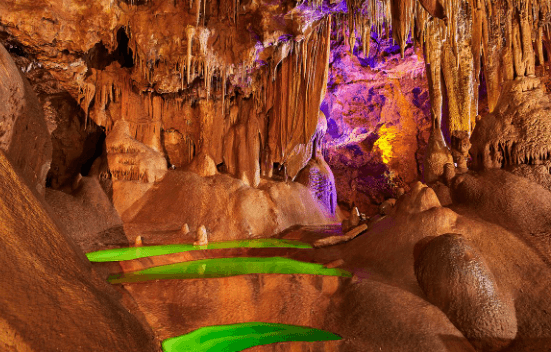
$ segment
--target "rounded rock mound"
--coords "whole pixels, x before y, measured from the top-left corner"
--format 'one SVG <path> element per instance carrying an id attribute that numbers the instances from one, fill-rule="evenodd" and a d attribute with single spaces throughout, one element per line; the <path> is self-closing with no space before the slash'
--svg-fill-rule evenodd
<path id="1" fill-rule="evenodd" d="M 445 234 L 429 240 L 426 244 L 419 243 L 418 246 L 422 246 L 415 259 L 415 272 L 418 283 L 430 302 L 441 309 L 477 350 L 488 351 L 497 351 L 508 345 L 515 337 L 517 333 L 517 324 L 513 299 L 501 293 L 492 273 L 478 250 L 469 240 L 458 234 Z"/>

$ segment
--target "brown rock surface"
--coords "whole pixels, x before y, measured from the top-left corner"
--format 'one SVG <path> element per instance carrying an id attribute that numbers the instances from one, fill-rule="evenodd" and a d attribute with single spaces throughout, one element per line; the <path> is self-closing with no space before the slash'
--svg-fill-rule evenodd
<path id="1" fill-rule="evenodd" d="M 434 208 L 441 208 L 441 204 L 434 190 L 418 181 L 412 185 L 411 191 L 405 194 L 396 205 L 397 211 L 412 214 L 419 213 Z"/>
<path id="2" fill-rule="evenodd" d="M 136 299 L 138 304 L 144 312 L 148 321 L 162 339 L 183 334 L 203 326 L 222 324 L 230 324 L 251 321 L 257 321 L 292 324 L 323 328 L 328 307 L 331 302 L 331 297 L 342 284 L 343 279 L 335 277 L 308 275 L 289 275 L 271 274 L 269 275 L 245 275 L 233 277 L 204 280 L 169 280 L 121 285 Z"/>
<path id="3" fill-rule="evenodd" d="M 526 237 L 481 219 L 480 216 L 496 219 L 497 215 L 491 212 L 486 213 L 473 202 L 470 207 L 458 209 L 461 215 L 447 208 L 433 208 L 421 213 L 409 214 L 397 211 L 395 215 L 388 216 L 371 227 L 367 233 L 346 244 L 340 249 L 341 255 L 347 259 L 343 269 L 360 268 L 355 271 L 357 277 L 368 282 L 372 280 L 398 287 L 419 297 L 424 297 L 415 277 L 414 268 L 414 259 L 415 245 L 424 238 L 449 233 L 460 233 L 478 249 L 502 294 L 513 299 L 518 329 L 514 340 L 507 350 L 514 351 L 529 351 L 547 348 L 551 336 L 547 330 L 551 323 L 551 317 L 546 313 L 551 307 L 548 295 L 543 293 L 548 291 L 551 271 L 545 259 L 549 254 L 543 255 L 526 241 Z M 516 196 L 526 201 L 531 195 Z M 506 224 L 504 215 L 499 215 L 501 221 Z M 381 318 L 380 312 L 374 308 L 378 312 L 376 321 Z M 513 218 L 521 218 L 520 213 Z M 370 300 L 368 305 L 373 306 Z"/>
<path id="4" fill-rule="evenodd" d="M 351 280 L 303 275 L 251 275 L 209 280 L 173 280 L 128 285 L 121 291 L 125 306 L 159 330 L 163 338 L 208 324 L 230 323 L 252 319 L 305 324 L 342 334 L 343 342 L 284 344 L 255 348 L 259 350 L 342 351 L 473 351 L 471 331 L 450 321 L 451 309 L 425 295 L 414 272 L 416 244 L 446 233 L 462 233 L 461 251 L 475 254 L 472 261 L 457 257 L 453 267 L 468 267 L 463 278 L 471 279 L 473 266 L 497 291 L 482 298 L 494 310 L 497 300 L 516 316 L 516 333 L 508 351 L 542 351 L 551 346 L 551 229 L 551 193 L 531 181 L 494 169 L 475 174 L 466 170 L 467 138 L 472 130 L 474 165 L 509 169 L 549 187 L 549 97 L 544 86 L 550 82 L 546 71 L 551 49 L 548 25 L 551 9 L 547 0 L 482 1 L 452 0 L 327 1 L 165 0 L 4 0 L 0 2 L 0 40 L 16 63 L 0 48 L 0 102 L 0 147 L 9 157 L 0 157 L 0 187 L 6 186 L 0 201 L 1 256 L 0 349 L 43 350 L 124 351 L 155 350 L 152 333 L 131 316 L 74 247 L 55 227 L 29 189 L 16 180 L 4 160 L 9 160 L 32 188 L 53 187 L 45 192 L 59 221 L 85 249 L 143 243 L 191 243 L 202 224 L 210 240 L 276 236 L 313 242 L 343 237 L 338 225 L 295 229 L 289 225 L 330 223 L 312 192 L 318 189 L 334 214 L 334 198 L 327 198 L 331 177 L 322 153 L 333 170 L 343 214 L 357 205 L 363 213 L 375 213 L 386 198 L 399 198 L 391 211 L 368 220 L 368 229 L 346 243 L 314 249 L 242 249 L 190 252 L 97 267 L 103 274 L 112 269 L 125 270 L 181 260 L 227 256 L 267 256 L 271 253 L 321 264 L 336 263 L 355 274 Z M 495 317 L 475 307 L 477 326 L 495 326 Z M 511 320 L 505 319 L 506 339 L 513 335 Z M 292 182 L 302 169 L 305 185 Z M 434 190 L 417 182 L 422 174 Z M 19 71 L 27 76 L 40 104 Z M 111 201 L 125 222 L 122 228 Z M 325 146 L 318 147 L 326 129 Z M 400 197 L 399 188 L 412 190 Z"/>
<path id="5" fill-rule="evenodd" d="M 48 188 L 46 191 L 45 199 L 50 206 L 69 236 L 78 244 L 80 248 L 86 252 L 98 249 L 112 244 L 123 245 L 128 244 L 122 228 L 123 223 L 114 207 L 100 185 L 97 179 L 92 177 L 83 177 L 76 188 L 69 194 Z"/>
<path id="6" fill-rule="evenodd" d="M 209 240 L 216 241 L 256 237 L 266 237 L 282 231 L 292 225 L 324 224 L 332 221 L 306 187 L 296 182 L 277 182 L 264 179 L 257 189 L 247 186 L 242 182 L 226 174 L 220 174 L 210 177 L 202 177 L 195 173 L 175 170 L 168 172 L 163 180 L 157 184 L 123 214 L 123 220 L 128 223 L 179 229 L 186 223 L 193 232 L 201 225 L 205 225 L 209 234 Z"/>
<path id="7" fill-rule="evenodd" d="M 0 189 L 10 197 L 2 197 L 0 203 L 0 226 L 3 244 L 0 248 L 0 297 L 1 326 L 0 349 L 6 351 L 100 351 L 104 350 L 119 351 L 159 351 L 159 345 L 154 340 L 152 331 L 142 325 L 121 303 L 115 292 L 95 274 L 84 256 L 68 237 L 61 233 L 45 211 L 42 204 L 14 171 L 2 152 L 0 152 Z"/>
<path id="8" fill-rule="evenodd" d="M 0 149 L 4 151 L 14 165 L 22 174 L 30 184 L 43 194 L 45 190 L 46 180 L 46 175 L 49 169 L 52 155 L 52 146 L 41 106 L 28 81 L 22 74 L 4 47 L 0 43 L 0 93 Z"/>
<path id="9" fill-rule="evenodd" d="M 484 259 L 475 247 L 468 240 L 457 234 L 444 234 L 432 239 L 421 248 L 419 254 L 415 260 L 415 273 L 420 286 L 427 297 L 428 301 L 440 308 L 449 318 L 452 323 L 461 331 L 478 350 L 487 351 L 498 351 L 510 344 L 517 334 L 517 323 L 514 302 L 511 296 L 502 292 Z"/>

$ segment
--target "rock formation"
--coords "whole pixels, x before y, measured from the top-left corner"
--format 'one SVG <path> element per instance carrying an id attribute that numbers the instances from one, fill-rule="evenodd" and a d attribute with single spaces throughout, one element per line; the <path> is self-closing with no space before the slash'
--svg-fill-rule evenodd
<path id="1" fill-rule="evenodd" d="M 25 184 L 25 180 L 17 175 L 14 167 L 0 150 L 0 187 L 4 195 L 0 204 L 0 225 L 2 232 L 0 290 L 2 299 L 0 303 L 2 334 L 0 338 L 0 349 L 7 351 L 53 351 L 61 349 L 79 351 L 108 349 L 118 351 L 158 351 L 159 347 L 150 328 L 145 326 L 122 304 L 121 299 L 91 267 L 81 251 L 68 236 L 61 231 L 45 210 L 43 204 Z"/>
<path id="2" fill-rule="evenodd" d="M 0 147 L 13 161 L 16 167 L 22 171 L 24 176 L 40 193 L 45 194 L 46 176 L 50 168 L 52 149 L 52 145 L 44 118 L 44 114 L 39 102 L 29 83 L 16 66 L 8 52 L 0 45 L 0 92 Z"/>
<path id="3" fill-rule="evenodd" d="M 208 245 L 208 236 L 207 231 L 204 225 L 201 225 L 197 230 L 196 236 L 196 240 L 194 243 L 194 245 L 199 246 L 204 246 Z"/>
<path id="4" fill-rule="evenodd" d="M 502 95 L 498 101 L 493 112 L 483 117 L 477 124 L 471 138 L 472 143 L 471 154 L 473 158 L 473 168 L 504 168 L 512 172 L 532 179 L 549 189 L 549 158 L 548 147 L 551 126 L 548 121 L 550 117 L 549 110 L 551 103 L 545 87 L 539 78 L 533 77 L 527 77 L 507 82 L 503 88 Z"/>
<path id="5" fill-rule="evenodd" d="M 444 234 L 431 240 L 421 249 L 415 262 L 415 271 L 418 282 L 429 301 L 441 309 L 448 316 L 450 320 L 469 340 L 478 350 L 489 351 L 503 350 L 515 337 L 517 333 L 517 324 L 514 303 L 511 297 L 503 293 L 497 285 L 495 278 L 477 249 L 467 240 L 458 234 Z"/>

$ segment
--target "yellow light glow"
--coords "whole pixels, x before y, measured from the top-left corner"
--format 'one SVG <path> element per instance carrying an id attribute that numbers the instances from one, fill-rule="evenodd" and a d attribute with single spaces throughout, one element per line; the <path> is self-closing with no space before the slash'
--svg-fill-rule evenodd
<path id="1" fill-rule="evenodd" d="M 393 151 L 392 144 L 396 136 L 396 132 L 397 132 L 395 127 L 388 127 L 384 125 L 378 130 L 379 138 L 375 143 L 375 146 L 380 149 L 382 159 L 385 164 L 388 164 L 393 156 Z"/>

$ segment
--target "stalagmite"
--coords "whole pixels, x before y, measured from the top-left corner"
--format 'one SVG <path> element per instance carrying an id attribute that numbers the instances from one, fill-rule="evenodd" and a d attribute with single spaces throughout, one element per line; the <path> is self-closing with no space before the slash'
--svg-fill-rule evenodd
<path id="1" fill-rule="evenodd" d="M 187 223 L 182 226 L 180 231 L 183 235 L 187 235 L 190 231 L 190 229 Z"/>
<path id="2" fill-rule="evenodd" d="M 354 227 L 359 225 L 360 219 L 360 213 L 358 208 L 356 207 L 354 207 L 352 211 L 349 219 L 350 223 L 350 225 Z"/>
<path id="3" fill-rule="evenodd" d="M 194 243 L 195 246 L 207 246 L 208 244 L 208 239 L 206 227 L 203 225 L 202 225 L 197 229 L 196 236 L 196 240 Z"/>

